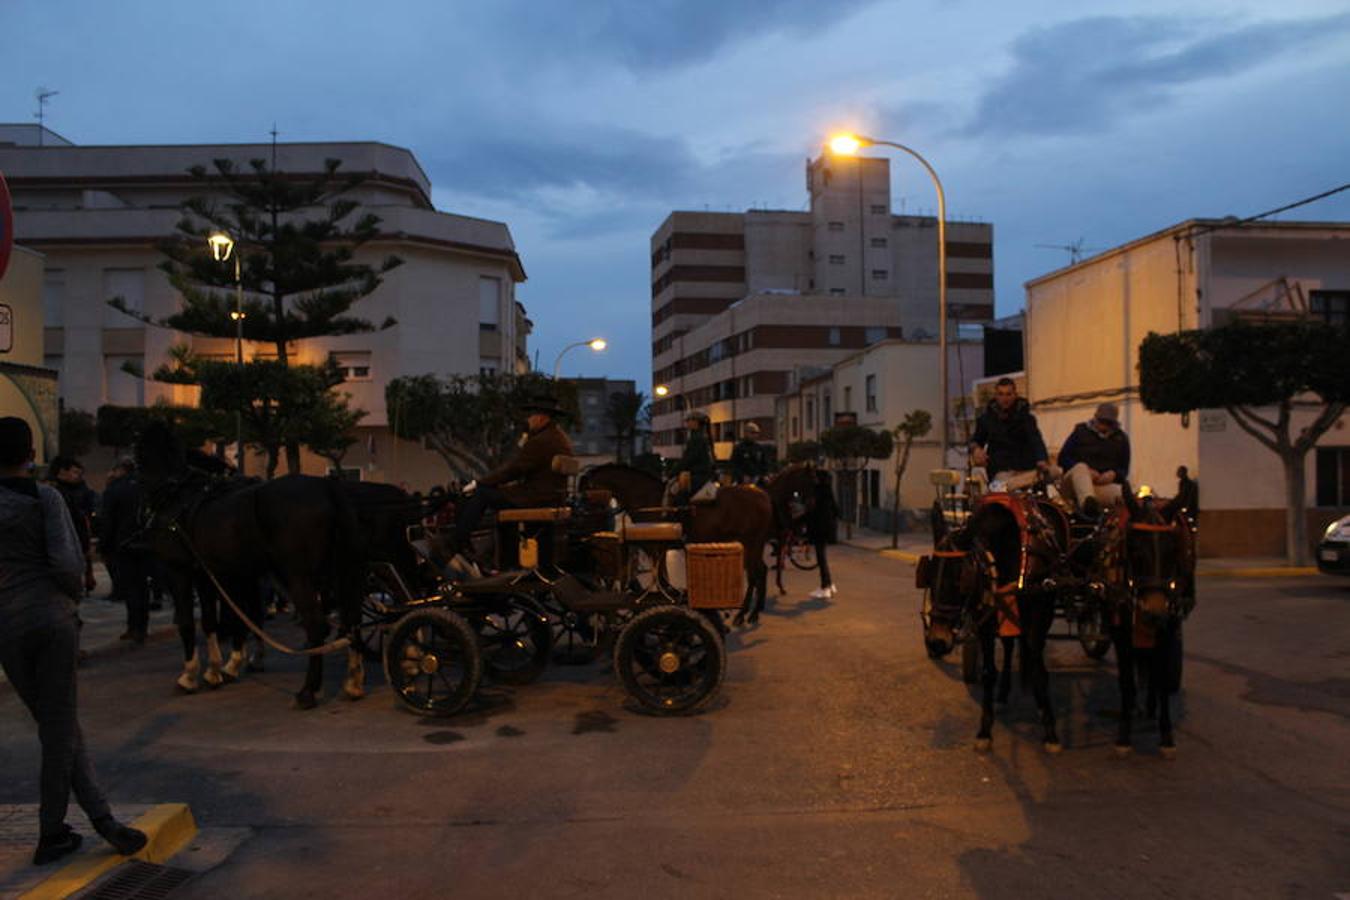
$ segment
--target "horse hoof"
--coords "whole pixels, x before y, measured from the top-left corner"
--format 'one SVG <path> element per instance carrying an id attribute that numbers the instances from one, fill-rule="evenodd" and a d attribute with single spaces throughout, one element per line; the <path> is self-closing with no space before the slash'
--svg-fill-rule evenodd
<path id="1" fill-rule="evenodd" d="M 1130 757 L 1132 753 L 1132 747 L 1129 745 L 1122 745 L 1118 744 L 1114 746 L 1114 753 L 1116 757 L 1122 759 Z"/>
<path id="2" fill-rule="evenodd" d="M 359 689 L 352 689 L 344 687 L 343 691 L 343 695 L 346 700 L 354 702 L 365 698 L 365 691 Z"/>
<path id="3" fill-rule="evenodd" d="M 1171 761 L 1177 759 L 1177 748 L 1174 746 L 1164 746 L 1160 748 L 1160 754 L 1163 759 Z"/>
<path id="4" fill-rule="evenodd" d="M 175 691 L 180 694 L 185 695 L 192 695 L 198 692 L 198 686 L 193 683 L 185 683 L 180 679 L 175 681 Z"/>
<path id="5" fill-rule="evenodd" d="M 973 746 L 976 753 L 986 753 L 990 752 L 992 746 L 992 742 L 990 738 L 976 738 Z"/>
<path id="6" fill-rule="evenodd" d="M 317 701 L 314 695 L 303 691 L 296 694 L 295 699 L 296 708 L 303 710 L 309 710 L 317 707 Z"/>
<path id="7" fill-rule="evenodd" d="M 1047 754 L 1052 755 L 1057 755 L 1061 753 L 1062 749 L 1062 745 L 1057 742 L 1045 742 L 1044 747 Z"/>

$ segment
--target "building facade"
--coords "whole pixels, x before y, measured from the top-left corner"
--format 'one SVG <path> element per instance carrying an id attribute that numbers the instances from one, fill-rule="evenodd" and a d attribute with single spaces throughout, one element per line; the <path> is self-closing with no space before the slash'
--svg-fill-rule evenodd
<path id="1" fill-rule="evenodd" d="M 1154 414 L 1144 409 L 1138 394 L 1138 351 L 1146 334 L 1217 326 L 1243 316 L 1304 315 L 1342 324 L 1350 320 L 1350 223 L 1278 222 L 1238 224 L 1214 220 L 1191 220 L 1129 243 L 1027 283 L 1027 390 L 1052 455 L 1077 423 L 1089 418 L 1098 402 L 1116 401 L 1133 450 L 1130 478 L 1135 485 L 1149 484 L 1166 496 L 1175 491 L 1177 466 L 1185 464 L 1201 486 L 1200 550 L 1203 555 L 1284 555 L 1284 472 L 1276 455 L 1241 430 L 1224 410 L 1203 410 L 1188 416 Z M 1350 423 L 1343 419 L 1326 434 L 1308 459 L 1309 534 L 1315 537 L 1328 522 L 1350 509 Z M 1317 408 L 1309 404 L 1295 409 L 1294 431 L 1314 417 Z"/>
<path id="2" fill-rule="evenodd" d="M 766 444 L 775 441 L 774 396 L 788 389 L 790 372 L 801 365 L 826 367 L 874 342 L 902 336 L 918 341 L 936 339 L 938 328 L 937 222 L 934 217 L 892 215 L 888 159 L 823 155 L 806 166 L 810 211 L 672 212 L 651 237 L 653 382 L 671 392 L 653 405 L 653 448 L 672 456 L 683 441 L 682 417 L 687 408 L 706 408 L 713 420 L 720 458 L 728 454 L 736 432 L 748 421 L 756 421 Z M 949 319 L 957 323 L 981 323 L 993 318 L 992 225 L 949 221 L 947 226 Z"/>
<path id="3" fill-rule="evenodd" d="M 327 159 L 341 159 L 343 172 L 362 172 L 367 179 L 348 195 L 380 219 L 379 235 L 359 250 L 358 258 L 376 262 L 393 253 L 404 260 L 374 293 L 353 306 L 352 314 L 378 324 L 391 316 L 398 325 L 381 331 L 304 341 L 297 349 L 301 363 L 335 359 L 348 379 L 339 389 L 350 395 L 352 405 L 367 411 L 358 443 L 344 461 L 371 477 L 414 484 L 446 478 L 441 463 L 417 444 L 393 447 L 383 390 L 390 380 L 401 375 L 524 371 L 528 366 L 526 343 L 530 323 L 515 294 L 526 275 L 506 224 L 436 211 L 431 202 L 431 184 L 410 150 L 373 142 L 246 145 L 85 146 L 43 139 L 41 147 L 24 126 L 0 127 L 0 164 L 14 196 L 16 232 L 24 243 L 44 254 L 45 364 L 60 372 L 60 391 L 66 407 L 93 411 L 103 404 L 189 403 L 192 389 L 161 384 L 125 373 L 126 362 L 151 372 L 168 359 L 170 346 L 186 343 L 203 356 L 234 359 L 232 340 L 198 338 L 146 325 L 106 305 L 109 298 L 120 295 L 131 308 L 160 319 L 177 309 L 181 300 L 157 267 L 163 258 L 155 243 L 173 234 L 184 200 L 213 191 L 188 173 L 189 168 L 228 158 L 245 172 L 251 159 L 273 160 L 276 169 L 300 178 L 321 172 Z M 275 353 L 274 347 L 244 343 L 245 358 Z M 307 457 L 306 470 L 324 471 L 322 460 Z"/>
<path id="4" fill-rule="evenodd" d="M 624 460 L 631 460 L 638 451 L 639 438 L 637 434 L 625 441 L 621 451 L 615 427 L 607 412 L 613 395 L 636 395 L 636 383 L 632 380 L 617 380 L 601 378 L 571 378 L 566 380 L 576 387 L 579 419 L 569 432 L 574 452 L 583 466 L 614 462 L 621 452 Z"/>
<path id="5" fill-rule="evenodd" d="M 56 372 L 43 366 L 43 338 L 42 285 L 44 262 L 42 255 L 22 246 L 14 246 L 6 269 L 0 276 L 0 416 L 17 416 L 26 420 L 33 431 L 37 462 L 42 463 L 58 452 L 59 410 Z"/>

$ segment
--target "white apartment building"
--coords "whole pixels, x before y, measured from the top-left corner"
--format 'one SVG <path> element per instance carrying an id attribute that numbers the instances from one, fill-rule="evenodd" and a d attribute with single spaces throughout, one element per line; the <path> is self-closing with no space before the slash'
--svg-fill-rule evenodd
<path id="1" fill-rule="evenodd" d="M 707 408 L 717 433 L 719 458 L 729 452 L 733 435 L 749 420 L 759 424 L 764 442 L 775 441 L 774 395 L 789 389 L 790 373 L 799 365 L 827 366 L 877 341 L 903 336 L 916 341 L 936 339 L 938 324 L 937 224 L 935 217 L 891 215 L 889 160 L 824 154 L 806 165 L 809 212 L 751 210 L 743 213 L 672 212 L 651 237 L 653 384 L 667 386 L 669 395 L 653 404 L 653 444 L 656 451 L 671 456 L 683 441 L 682 418 L 686 408 Z M 992 225 L 950 221 L 947 226 L 949 320 L 954 324 L 987 322 L 993 315 Z"/>
<path id="2" fill-rule="evenodd" d="M 1200 548 L 1202 555 L 1284 555 L 1284 473 L 1276 455 L 1241 430 L 1223 410 L 1203 410 L 1188 416 L 1154 414 L 1144 409 L 1138 395 L 1138 351 L 1148 332 L 1167 333 L 1222 324 L 1236 317 L 1299 314 L 1342 324 L 1350 322 L 1350 223 L 1292 222 L 1233 223 L 1228 221 L 1199 219 L 1183 222 L 1026 283 L 1027 391 L 1052 454 L 1101 401 L 1116 401 L 1132 445 L 1131 482 L 1150 485 L 1166 496 L 1175 491 L 1177 466 L 1185 464 L 1200 484 Z M 1350 510 L 1350 424 L 1342 419 L 1323 438 L 1307 460 L 1308 532 L 1315 539 L 1328 522 Z M 1295 409 L 1294 430 L 1315 415 L 1314 407 Z"/>
<path id="3" fill-rule="evenodd" d="M 45 365 L 60 372 L 60 391 L 65 407 L 93 411 L 103 404 L 132 405 L 157 401 L 190 402 L 188 391 L 125 374 L 123 364 L 131 361 L 150 373 L 166 360 L 170 346 L 186 342 L 203 355 L 234 359 L 234 341 L 198 338 L 148 326 L 106 305 L 106 299 L 120 294 L 134 308 L 157 318 L 174 312 L 181 300 L 157 267 L 163 258 L 155 243 L 173 234 L 183 200 L 212 190 L 190 177 L 188 170 L 224 157 L 246 171 L 249 159 L 275 160 L 276 169 L 299 177 L 320 172 L 327 158 L 342 160 L 342 172 L 361 172 L 368 178 L 350 195 L 380 219 L 379 236 L 361 249 L 360 257 L 375 263 L 393 253 L 404 260 L 375 293 L 354 305 L 352 314 L 377 324 L 392 316 L 399 324 L 384 331 L 304 341 L 299 360 L 316 363 L 332 355 L 345 371 L 353 406 L 367 410 L 360 440 L 343 462 L 376 479 L 409 482 L 414 488 L 449 477 L 442 463 L 419 445 L 392 441 L 383 390 L 392 377 L 429 373 L 444 375 L 526 370 L 529 323 L 515 289 L 526 277 L 507 224 L 437 211 L 431 203 L 431 183 L 410 150 L 375 142 L 184 145 L 79 146 L 33 126 L 0 126 L 0 165 L 13 195 L 17 240 L 44 255 Z M 245 357 L 276 352 L 271 346 L 245 344 Z M 306 470 L 323 471 L 322 460 L 306 458 Z"/>

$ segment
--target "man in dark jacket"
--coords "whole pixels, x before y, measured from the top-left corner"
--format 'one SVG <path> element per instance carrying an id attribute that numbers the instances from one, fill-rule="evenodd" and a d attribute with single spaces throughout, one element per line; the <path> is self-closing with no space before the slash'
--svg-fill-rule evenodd
<path id="1" fill-rule="evenodd" d="M 21 418 L 0 417 L 0 666 L 37 723 L 42 755 L 40 778 L 39 840 L 33 859 L 37 866 L 52 862 L 77 850 L 83 839 L 65 823 L 71 791 L 97 831 L 123 856 L 139 851 L 147 842 L 144 833 L 118 823 L 95 780 L 92 765 L 87 757 L 76 714 L 77 635 L 75 601 L 82 592 L 83 559 L 71 517 L 60 495 L 48 485 L 39 484 L 27 475 L 34 456 L 31 427 Z"/>
<path id="2" fill-rule="evenodd" d="M 538 397 L 523 408 L 528 413 L 526 438 L 512 459 L 494 471 L 465 485 L 461 492 L 468 498 L 459 506 L 454 536 L 454 551 L 463 552 L 469 545 L 469 537 L 487 510 L 515 507 L 555 507 L 565 500 L 566 476 L 553 470 L 554 456 L 572 456 L 571 441 L 555 420 L 562 412 L 551 397 Z"/>
<path id="3" fill-rule="evenodd" d="M 755 484 L 768 474 L 768 462 L 764 446 L 759 443 L 760 431 L 758 424 L 752 421 L 745 425 L 743 436 L 733 449 L 730 462 L 732 471 L 733 482 L 737 484 Z"/>
<path id="4" fill-rule="evenodd" d="M 78 460 L 68 456 L 58 456 L 53 458 L 48 467 L 48 481 L 61 495 L 67 505 L 86 563 L 86 570 L 83 577 L 85 591 L 93 591 L 95 584 L 92 568 L 92 539 L 90 523 L 98 502 L 96 493 L 84 482 L 84 468 Z"/>
<path id="5" fill-rule="evenodd" d="M 1107 402 L 1098 406 L 1092 419 L 1077 425 L 1061 448 L 1058 459 L 1059 465 L 1064 471 L 1060 492 L 1086 515 L 1096 518 L 1103 505 L 1112 505 L 1121 498 L 1123 484 L 1127 478 L 1130 461 L 1130 446 L 1128 438 L 1119 426 L 1117 405 Z"/>
<path id="6" fill-rule="evenodd" d="M 1018 397 L 1015 382 L 1005 376 L 996 382 L 994 398 L 977 420 L 976 429 L 972 439 L 972 463 L 985 467 L 991 483 L 1000 482 L 1008 490 L 1030 486 L 1041 472 L 1048 470 L 1048 454 L 1036 420 L 1027 401 Z"/>
<path id="7" fill-rule="evenodd" d="M 666 498 L 667 505 L 681 505 L 691 500 L 713 479 L 715 472 L 715 460 L 708 414 L 695 410 L 685 415 L 686 437 L 682 457 L 670 468 L 671 482 L 667 485 Z"/>
<path id="8" fill-rule="evenodd" d="M 114 599 L 126 607 L 127 626 L 122 638 L 139 645 L 145 642 L 149 620 L 149 599 L 147 581 L 151 573 L 151 559 L 145 550 L 133 545 L 133 538 L 139 529 L 139 517 L 142 491 L 131 460 L 121 460 L 113 471 L 119 476 L 110 481 L 105 490 L 100 515 L 100 547 L 113 581 Z"/>

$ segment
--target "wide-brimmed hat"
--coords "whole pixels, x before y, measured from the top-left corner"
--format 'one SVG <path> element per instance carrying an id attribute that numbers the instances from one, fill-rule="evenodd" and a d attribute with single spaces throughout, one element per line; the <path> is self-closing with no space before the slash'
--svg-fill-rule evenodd
<path id="1" fill-rule="evenodd" d="M 1119 426 L 1119 412 L 1116 404 L 1109 402 L 1105 402 L 1098 405 L 1094 414 L 1094 419 L 1110 426 L 1115 427 Z"/>
<path id="2" fill-rule="evenodd" d="M 565 411 L 561 409 L 556 398 L 549 394 L 542 393 L 531 396 L 521 407 L 522 411 L 529 413 L 540 413 L 552 416 L 560 416 L 565 415 Z"/>

